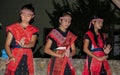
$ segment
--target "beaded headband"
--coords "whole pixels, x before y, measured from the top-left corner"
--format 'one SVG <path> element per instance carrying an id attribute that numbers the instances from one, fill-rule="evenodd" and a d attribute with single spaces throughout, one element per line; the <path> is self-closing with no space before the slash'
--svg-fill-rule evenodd
<path id="1" fill-rule="evenodd" d="M 93 19 L 90 21 L 89 28 L 91 28 L 92 23 L 95 21 L 99 21 L 103 22 L 103 19 L 99 18 L 97 19 Z"/>
<path id="2" fill-rule="evenodd" d="M 71 20 L 72 18 L 68 16 L 62 16 L 64 17 L 60 17 L 60 21 L 62 19 L 66 19 Z"/>
<path id="3" fill-rule="evenodd" d="M 21 13 L 25 13 L 28 14 L 33 15 L 33 12 L 32 11 L 27 9 L 23 9 L 22 11 L 21 9 Z"/>

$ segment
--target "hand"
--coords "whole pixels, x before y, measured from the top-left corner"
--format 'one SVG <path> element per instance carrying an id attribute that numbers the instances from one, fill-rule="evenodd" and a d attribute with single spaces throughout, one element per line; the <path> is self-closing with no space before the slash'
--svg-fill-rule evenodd
<path id="1" fill-rule="evenodd" d="M 61 58 L 65 56 L 65 53 L 61 53 L 63 54 L 58 54 L 58 57 Z"/>
<path id="2" fill-rule="evenodd" d="M 56 51 L 57 55 L 56 57 L 57 57 L 61 58 L 65 56 L 65 50 L 63 53 L 59 53 L 59 51 Z"/>
<path id="3" fill-rule="evenodd" d="M 98 57 L 97 56 L 97 60 L 102 61 L 108 58 L 107 54 L 106 56 Z"/>
<path id="4" fill-rule="evenodd" d="M 105 54 L 109 54 L 112 49 L 110 44 L 108 44 L 104 49 Z"/>
<path id="5" fill-rule="evenodd" d="M 20 41 L 16 40 L 16 41 L 22 48 L 24 46 L 25 42 L 25 37 L 22 37 Z"/>
<path id="6" fill-rule="evenodd" d="M 69 57 L 70 57 L 70 50 L 66 50 L 65 53 L 66 56 Z"/>
<path id="7" fill-rule="evenodd" d="M 15 62 L 17 60 L 13 57 L 11 57 L 7 60 L 6 64 L 8 64 L 12 61 Z"/>

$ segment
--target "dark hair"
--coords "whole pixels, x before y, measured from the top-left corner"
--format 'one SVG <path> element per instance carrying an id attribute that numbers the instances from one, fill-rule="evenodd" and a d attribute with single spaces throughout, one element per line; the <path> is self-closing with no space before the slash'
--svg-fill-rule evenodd
<path id="1" fill-rule="evenodd" d="M 31 3 L 29 4 L 23 5 L 20 11 L 24 9 L 27 9 L 32 11 L 35 16 L 35 10 L 32 4 Z M 34 18 L 33 17 L 29 23 L 30 23 L 30 24 L 34 22 Z M 21 22 L 21 18 L 17 21 L 20 22 Z"/>
<path id="2" fill-rule="evenodd" d="M 91 21 L 93 19 L 99 19 L 97 18 L 103 19 L 103 17 L 99 15 L 94 15 L 91 17 Z"/>
<path id="3" fill-rule="evenodd" d="M 33 6 L 30 2 L 30 4 L 25 4 L 27 5 L 22 6 L 21 10 L 26 9 L 30 10 L 34 13 L 32 14 L 35 14 L 35 11 Z"/>
<path id="4" fill-rule="evenodd" d="M 97 46 L 98 45 L 99 47 L 98 43 L 97 36 L 94 30 L 94 25 L 91 24 L 91 26 L 89 30 L 93 33 L 95 42 Z M 91 17 L 91 21 L 93 19 L 102 19 L 102 16 L 94 15 Z M 101 30 L 99 30 L 100 35 L 103 41 L 104 44 L 105 42 L 105 41 Z"/>
<path id="5" fill-rule="evenodd" d="M 72 16 L 71 12 L 63 12 L 61 16 L 62 17 L 68 15 L 71 17 L 72 17 Z"/>

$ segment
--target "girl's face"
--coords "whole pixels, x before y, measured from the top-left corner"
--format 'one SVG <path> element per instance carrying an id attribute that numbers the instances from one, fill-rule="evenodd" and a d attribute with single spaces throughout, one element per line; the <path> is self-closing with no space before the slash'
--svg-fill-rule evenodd
<path id="1" fill-rule="evenodd" d="M 70 26 L 71 22 L 71 16 L 67 15 L 65 16 L 61 18 L 60 17 L 59 23 L 60 21 L 60 26 L 66 29 Z"/>
<path id="2" fill-rule="evenodd" d="M 21 14 L 20 14 L 22 22 L 24 22 L 29 23 L 34 16 L 33 12 L 31 10 L 27 9 L 23 9 L 21 12 Z"/>
<path id="3" fill-rule="evenodd" d="M 93 22 L 94 28 L 99 29 L 101 29 L 103 25 L 103 21 L 100 21 L 98 20 Z"/>

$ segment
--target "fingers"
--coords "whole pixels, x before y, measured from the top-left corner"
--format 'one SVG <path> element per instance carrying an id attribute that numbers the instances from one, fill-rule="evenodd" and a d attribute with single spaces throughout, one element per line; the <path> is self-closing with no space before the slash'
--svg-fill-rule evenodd
<path id="1" fill-rule="evenodd" d="M 101 57 L 97 57 L 97 60 L 102 61 L 106 60 L 108 57 L 109 56 L 103 56 Z"/>
<path id="2" fill-rule="evenodd" d="M 22 37 L 20 41 L 16 40 L 16 41 L 22 48 L 24 46 L 25 42 L 25 37 L 23 37 L 23 39 Z"/>
<path id="3" fill-rule="evenodd" d="M 22 47 L 23 47 L 24 43 L 20 41 L 16 40 L 17 43 Z"/>
<path id="4" fill-rule="evenodd" d="M 21 38 L 20 42 L 21 42 L 23 46 L 25 42 L 25 37 L 24 37 L 22 38 Z"/>
<path id="5" fill-rule="evenodd" d="M 104 50 L 105 54 L 109 54 L 111 50 L 112 50 L 111 45 L 107 45 L 105 49 L 104 47 Z"/>
<path id="6" fill-rule="evenodd" d="M 70 52 L 71 51 L 67 50 L 66 49 L 65 54 L 68 58 L 70 56 Z"/>
<path id="7" fill-rule="evenodd" d="M 65 56 L 70 57 L 70 51 L 68 50 L 66 50 L 61 54 L 58 53 L 58 51 L 55 52 L 59 54 L 58 56 L 60 57 L 64 57 Z"/>
<path id="8" fill-rule="evenodd" d="M 15 62 L 17 60 L 13 57 L 9 59 L 8 59 L 6 63 L 7 64 L 8 64 L 12 61 Z"/>
<path id="9" fill-rule="evenodd" d="M 65 56 L 69 57 L 69 55 L 68 51 L 64 51 L 62 54 L 61 53 L 59 57 L 64 57 Z"/>
<path id="10" fill-rule="evenodd" d="M 64 57 L 65 55 L 66 54 L 62 54 L 61 57 Z"/>
<path id="11" fill-rule="evenodd" d="M 21 44 L 20 41 L 16 40 L 16 42 L 20 45 Z"/>

